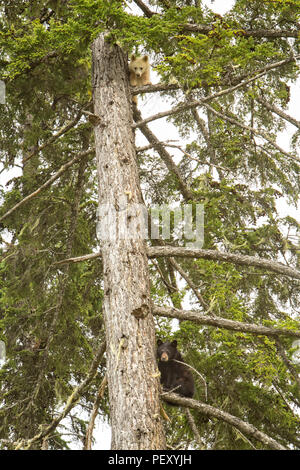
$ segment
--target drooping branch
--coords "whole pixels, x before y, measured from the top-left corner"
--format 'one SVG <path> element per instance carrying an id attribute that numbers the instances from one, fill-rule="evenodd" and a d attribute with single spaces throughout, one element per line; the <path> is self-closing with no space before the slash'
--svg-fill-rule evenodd
<path id="1" fill-rule="evenodd" d="M 65 172 L 69 168 L 78 161 L 80 160 L 94 151 L 94 149 L 89 149 L 89 150 L 81 152 L 75 157 L 71 160 L 65 164 L 61 166 L 59 170 L 40 187 L 36 190 L 27 196 L 9 210 L 5 214 L 0 217 L 0 222 L 13 213 L 17 209 L 24 204 L 36 196 L 45 189 L 47 188 Z"/>
<path id="2" fill-rule="evenodd" d="M 82 395 L 94 378 L 97 372 L 98 366 L 106 349 L 106 345 L 104 340 L 100 345 L 91 364 L 89 371 L 86 377 L 82 383 L 78 386 L 77 386 L 69 397 L 66 404 L 64 408 L 61 412 L 51 423 L 35 436 L 27 441 L 22 440 L 16 445 L 15 450 L 22 449 L 29 449 L 35 443 L 39 442 L 52 433 L 63 419 L 66 417 L 71 410 L 76 404 L 78 400 Z"/>
<path id="3" fill-rule="evenodd" d="M 66 294 L 67 287 L 69 282 L 69 273 L 70 265 L 68 264 L 63 267 L 61 274 L 58 278 L 58 282 L 57 291 L 58 293 L 56 305 L 51 314 L 52 317 L 50 322 L 45 345 L 38 358 L 36 365 L 38 373 L 32 396 L 26 409 L 33 408 L 35 403 L 36 397 L 39 395 L 42 384 L 45 379 L 46 375 L 47 366 L 49 362 L 50 350 L 53 340 L 58 329 L 59 320 L 61 315 L 62 309 Z M 85 159 L 81 159 L 77 173 L 77 180 L 74 190 L 74 196 L 70 212 L 69 221 L 66 225 L 69 225 L 67 232 L 68 234 L 66 242 L 65 256 L 70 257 L 73 249 L 79 213 L 80 202 L 84 186 L 85 172 L 88 162 L 86 157 Z"/>
<path id="4" fill-rule="evenodd" d="M 283 111 L 283 110 L 272 104 L 268 102 L 261 97 L 258 96 L 254 98 L 257 101 L 270 111 L 276 114 L 293 125 L 299 129 L 300 129 L 300 121 L 297 120 Z"/>
<path id="5" fill-rule="evenodd" d="M 190 398 L 186 398 L 170 392 L 164 392 L 161 396 L 167 402 L 186 407 L 198 410 L 199 411 L 210 418 L 215 418 L 235 427 L 244 434 L 259 441 L 274 450 L 288 450 L 275 440 L 259 430 L 251 424 L 245 422 L 239 418 L 212 406 Z"/>
<path id="6" fill-rule="evenodd" d="M 300 376 L 297 371 L 297 369 L 287 356 L 287 355 L 284 348 L 279 339 L 276 339 L 276 348 L 278 353 L 282 359 L 286 366 L 289 371 L 294 378 L 300 392 Z"/>
<path id="7" fill-rule="evenodd" d="M 34 61 L 28 61 L 27 65 L 26 62 L 23 65 L 22 69 L 19 70 L 18 73 L 14 73 L 12 77 L 13 78 L 8 78 L 7 82 L 12 82 L 17 78 L 20 76 L 24 75 L 29 72 L 31 72 L 38 66 L 45 63 L 48 64 L 50 59 L 54 58 L 54 59 L 60 55 L 57 51 L 49 51 L 45 56 L 38 59 Z"/>
<path id="8" fill-rule="evenodd" d="M 300 162 L 300 158 L 295 155 L 291 154 L 283 149 L 273 140 L 265 133 L 254 128 L 246 125 L 231 117 L 214 109 L 214 108 L 205 103 L 202 104 L 214 114 L 223 120 L 227 121 L 232 124 L 250 132 L 264 139 L 271 145 L 284 155 L 289 158 L 291 158 Z"/>
<path id="9" fill-rule="evenodd" d="M 191 321 L 198 324 L 216 327 L 238 332 L 248 333 L 256 335 L 262 335 L 274 337 L 276 338 L 281 335 L 291 337 L 295 337 L 300 338 L 300 330 L 293 330 L 282 328 L 274 328 L 248 323 L 240 322 L 218 317 L 205 315 L 197 311 L 181 310 L 171 307 L 161 307 L 154 304 L 152 310 L 154 315 Z"/>
<path id="10" fill-rule="evenodd" d="M 297 279 L 300 279 L 300 271 L 294 268 L 285 265 L 281 263 L 266 259 L 252 256 L 230 253 L 207 249 L 192 249 L 184 247 L 162 246 L 154 246 L 148 248 L 148 254 L 149 258 L 164 256 L 172 257 L 176 256 L 192 258 L 199 258 L 216 261 L 228 262 L 249 267 L 253 266 Z"/>
<path id="11" fill-rule="evenodd" d="M 58 138 L 65 134 L 77 124 L 81 117 L 83 112 L 83 106 L 78 112 L 73 120 L 69 122 L 65 125 L 58 131 L 42 144 L 38 147 L 33 149 L 23 160 L 23 164 L 24 164 L 31 158 L 49 145 L 56 141 Z"/>

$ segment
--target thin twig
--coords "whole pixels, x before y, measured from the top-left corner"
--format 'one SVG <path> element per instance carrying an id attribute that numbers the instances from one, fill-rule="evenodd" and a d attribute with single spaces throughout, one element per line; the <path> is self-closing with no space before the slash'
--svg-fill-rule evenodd
<path id="1" fill-rule="evenodd" d="M 208 398 L 207 389 L 207 382 L 205 378 L 193 367 L 185 362 L 174 359 L 173 360 L 173 361 L 184 365 L 188 367 L 198 374 L 202 381 L 204 385 L 205 393 L 205 400 L 206 402 Z"/>

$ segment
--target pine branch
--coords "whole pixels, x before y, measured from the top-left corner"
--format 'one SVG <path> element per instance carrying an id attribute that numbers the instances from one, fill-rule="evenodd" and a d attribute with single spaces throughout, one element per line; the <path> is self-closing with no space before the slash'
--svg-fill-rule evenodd
<path id="1" fill-rule="evenodd" d="M 263 38 L 273 38 L 271 39 L 280 38 L 298 38 L 299 34 L 299 30 L 295 29 L 296 30 L 288 30 L 266 29 L 245 29 L 247 30 L 241 28 L 235 31 L 232 27 L 232 30 L 236 36 L 248 37 Z M 192 24 L 188 23 L 180 25 L 182 31 L 187 32 L 196 32 L 202 34 L 207 35 L 213 31 L 213 27 L 211 25 L 197 24 Z"/>
<path id="2" fill-rule="evenodd" d="M 257 101 L 270 111 L 276 114 L 293 125 L 299 129 L 300 129 L 300 121 L 298 121 L 294 118 L 291 116 L 287 114 L 282 110 L 276 106 L 271 104 L 262 98 L 260 97 L 255 97 L 256 102 Z"/>
<path id="3" fill-rule="evenodd" d="M 207 96 L 201 100 L 195 100 L 190 102 L 190 107 L 192 108 L 201 105 L 203 101 L 206 102 L 232 92 L 251 83 L 264 75 L 270 71 L 279 67 L 283 66 L 300 59 L 300 55 L 293 56 L 286 59 L 265 65 L 265 66 L 246 75 L 243 75 L 235 79 L 235 84 L 226 89 Z M 183 88 L 182 84 L 169 84 L 159 83 L 154 85 L 148 85 L 136 87 L 131 87 L 131 94 L 136 95 L 142 93 L 148 93 L 162 91 L 174 90 Z M 165 112 L 165 115 L 173 114 L 180 111 L 174 111 L 179 107 L 175 107 L 170 110 Z M 198 86 L 194 86 L 193 89 L 202 88 L 204 83 L 200 83 Z M 220 82 L 220 83 L 215 84 L 219 86 L 225 86 L 225 83 Z M 182 106 L 186 106 L 189 104 L 181 105 Z"/>
<path id="4" fill-rule="evenodd" d="M 212 406 L 190 398 L 186 398 L 170 392 L 164 392 L 161 396 L 166 402 L 198 410 L 200 412 L 210 418 L 215 418 L 235 427 L 242 433 L 252 438 L 254 438 L 271 448 L 275 450 L 288 450 L 271 437 L 260 431 L 252 425 L 245 422 L 239 418 Z"/>
<path id="5" fill-rule="evenodd" d="M 36 398 L 40 392 L 41 387 L 46 375 L 45 372 L 49 358 L 50 348 L 51 344 L 58 329 L 57 327 L 61 313 L 67 287 L 69 280 L 69 271 L 70 265 L 68 264 L 63 269 L 61 274 L 58 279 L 58 298 L 52 317 L 47 336 L 46 344 L 38 358 L 36 366 L 39 372 L 31 399 L 26 409 L 27 410 L 31 407 L 33 407 Z M 69 221 L 68 234 L 66 245 L 66 256 L 68 257 L 72 254 L 78 218 L 80 202 L 82 195 L 84 183 L 84 175 L 87 164 L 87 159 L 81 159 L 78 169 L 77 182 L 75 188 L 75 196 L 73 200 Z"/>
<path id="6" fill-rule="evenodd" d="M 223 120 L 227 121 L 236 126 L 237 126 L 254 134 L 265 139 L 268 143 L 278 150 L 281 153 L 287 157 L 295 160 L 300 162 L 300 158 L 295 155 L 293 155 L 283 149 L 266 134 L 266 133 L 259 131 L 252 127 L 245 125 L 237 120 L 223 113 L 217 111 L 206 103 L 202 104 L 214 114 L 219 117 Z"/>
<path id="7" fill-rule="evenodd" d="M 270 336 L 276 338 L 281 335 L 289 337 L 293 337 L 300 338 L 300 330 L 293 330 L 282 328 L 274 328 L 248 323 L 240 322 L 218 317 L 205 315 L 198 311 L 186 310 L 180 310 L 173 307 L 164 307 L 153 305 L 152 310 L 153 315 L 179 319 L 180 320 L 187 320 L 202 325 L 212 326 L 238 332 L 248 333 L 256 335 L 261 335 Z"/>
<path id="8" fill-rule="evenodd" d="M 264 29 L 258 29 L 254 30 L 241 28 L 237 30 L 233 30 L 236 36 L 250 37 L 261 38 L 283 38 L 281 37 L 290 38 L 298 38 L 299 32 L 297 29 L 293 30 Z M 200 24 L 187 23 L 179 25 L 182 32 L 196 32 L 201 34 L 206 35 L 210 34 L 214 29 L 212 25 Z M 146 17 L 150 18 L 158 13 L 152 12 L 146 4 L 140 0 L 134 0 L 137 6 L 142 10 Z M 166 8 L 171 8 L 169 2 L 164 2 Z"/>
<path id="9" fill-rule="evenodd" d="M 266 259 L 253 256 L 230 253 L 206 249 L 192 249 L 184 247 L 163 246 L 154 246 L 152 247 L 148 247 L 148 254 L 149 258 L 164 256 L 169 256 L 173 257 L 176 256 L 192 258 L 199 258 L 217 261 L 228 262 L 248 267 L 253 266 L 297 279 L 300 279 L 300 271 L 294 268 L 292 268 L 281 263 Z"/>
<path id="10" fill-rule="evenodd" d="M 97 369 L 104 353 L 105 353 L 106 347 L 105 340 L 100 345 L 91 364 L 89 371 L 84 381 L 78 386 L 77 386 L 69 397 L 65 406 L 62 412 L 46 427 L 42 431 L 32 438 L 26 441 L 22 440 L 16 444 L 15 450 L 22 449 L 28 450 L 33 444 L 38 442 L 42 440 L 54 431 L 61 421 L 61 420 L 65 418 L 71 410 L 76 404 L 78 400 L 82 395 L 90 384 L 94 378 L 97 372 Z"/>
<path id="11" fill-rule="evenodd" d="M 276 345 L 277 351 L 280 356 L 293 377 L 294 377 L 296 383 L 298 387 L 299 393 L 300 391 L 300 376 L 297 371 L 297 369 L 287 356 L 284 348 L 279 339 L 276 339 Z"/>
<path id="12" fill-rule="evenodd" d="M 40 146 L 36 148 L 28 155 L 23 159 L 23 164 L 24 164 L 31 158 L 49 145 L 51 144 L 61 136 L 65 134 L 71 129 L 75 126 L 80 119 L 82 115 L 84 107 L 82 107 L 78 112 L 73 120 L 68 123 L 68 124 L 64 126 L 56 133 L 47 140 Z"/>
<path id="13" fill-rule="evenodd" d="M 70 167 L 75 163 L 86 156 L 95 151 L 93 149 L 89 149 L 89 150 L 81 152 L 75 157 L 72 160 L 61 166 L 59 170 L 50 178 L 39 188 L 27 196 L 9 210 L 5 214 L 0 217 L 0 222 L 13 213 L 17 209 L 24 204 L 30 200 L 35 197 L 41 192 L 50 186 L 56 180 Z"/>

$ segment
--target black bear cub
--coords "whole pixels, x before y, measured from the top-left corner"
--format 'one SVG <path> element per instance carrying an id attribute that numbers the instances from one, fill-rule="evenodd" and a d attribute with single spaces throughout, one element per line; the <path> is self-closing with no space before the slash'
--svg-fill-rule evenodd
<path id="1" fill-rule="evenodd" d="M 194 391 L 194 380 L 191 372 L 185 364 L 181 364 L 176 362 L 173 360 L 184 361 L 180 353 L 177 349 L 177 341 L 175 340 L 171 342 L 163 342 L 160 340 L 157 341 L 157 355 L 159 360 L 158 367 L 161 374 L 160 380 L 163 387 L 167 392 L 175 389 L 174 392 L 186 397 L 193 397 Z"/>

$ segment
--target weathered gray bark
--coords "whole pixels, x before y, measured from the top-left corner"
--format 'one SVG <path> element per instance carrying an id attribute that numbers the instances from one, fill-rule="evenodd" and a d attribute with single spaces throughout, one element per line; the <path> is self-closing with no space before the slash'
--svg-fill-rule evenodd
<path id="1" fill-rule="evenodd" d="M 110 420 L 112 431 L 112 449 L 165 449 L 165 440 L 160 415 L 159 392 L 159 378 L 157 372 L 154 321 L 151 313 L 147 255 L 143 234 L 143 228 L 137 211 L 132 210 L 131 204 L 141 203 L 141 196 L 135 152 L 130 91 L 127 72 L 127 61 L 121 49 L 106 42 L 104 35 L 100 35 L 93 43 L 93 66 L 94 112 L 99 118 L 95 126 L 95 140 L 99 185 L 99 206 L 100 210 L 99 225 L 101 231 L 100 240 L 104 272 L 104 316 L 106 331 L 107 357 L 107 371 L 110 407 Z M 133 238 L 114 236 L 112 228 L 105 217 L 115 212 L 117 219 L 122 213 L 129 228 L 134 227 L 133 232 L 140 237 Z"/>

